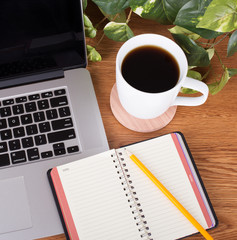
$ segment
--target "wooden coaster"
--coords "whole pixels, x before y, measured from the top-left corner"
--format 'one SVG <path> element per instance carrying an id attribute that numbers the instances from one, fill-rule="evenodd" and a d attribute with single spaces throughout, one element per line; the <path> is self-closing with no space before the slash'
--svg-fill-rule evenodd
<path id="1" fill-rule="evenodd" d="M 122 106 L 119 99 L 117 92 L 116 84 L 115 83 L 111 91 L 110 98 L 110 105 L 113 113 L 116 119 L 125 127 L 134 131 L 141 132 L 150 132 L 158 130 L 166 126 L 173 118 L 175 114 L 177 107 L 178 106 L 173 106 L 168 109 L 165 113 L 158 117 L 151 119 L 140 119 L 133 116 L 126 111 Z"/>

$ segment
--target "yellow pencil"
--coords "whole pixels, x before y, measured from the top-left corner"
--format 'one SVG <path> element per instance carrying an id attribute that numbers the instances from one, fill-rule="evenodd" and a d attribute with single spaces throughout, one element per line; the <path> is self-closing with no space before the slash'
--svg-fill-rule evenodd
<path id="1" fill-rule="evenodd" d="M 144 165 L 135 155 L 126 150 L 128 155 L 133 162 L 140 168 L 155 185 L 161 190 L 164 194 L 180 211 L 193 225 L 207 240 L 213 240 L 213 239 L 210 235 L 194 218 L 176 199 L 162 184 Z"/>

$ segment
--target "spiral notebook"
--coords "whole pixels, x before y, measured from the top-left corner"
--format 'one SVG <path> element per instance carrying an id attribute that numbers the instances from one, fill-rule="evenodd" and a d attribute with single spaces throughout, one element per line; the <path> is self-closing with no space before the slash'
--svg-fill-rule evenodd
<path id="1" fill-rule="evenodd" d="M 110 150 L 97 155 L 53 168 L 48 174 L 67 238 L 71 240 L 126 240 L 136 240 L 143 239 L 148 240 L 179 239 L 198 232 L 193 226 L 182 214 L 128 157 L 124 148 Z M 174 196 L 205 229 L 211 229 L 217 225 L 217 218 L 185 140 L 181 133 L 177 132 L 127 146 L 126 148 L 138 157 Z"/>

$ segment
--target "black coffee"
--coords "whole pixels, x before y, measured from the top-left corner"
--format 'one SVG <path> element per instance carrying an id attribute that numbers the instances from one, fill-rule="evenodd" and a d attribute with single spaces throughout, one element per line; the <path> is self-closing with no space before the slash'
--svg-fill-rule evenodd
<path id="1" fill-rule="evenodd" d="M 150 93 L 157 93 L 166 91 L 172 88 L 176 85 L 179 78 L 179 69 L 178 64 L 175 58 L 167 51 L 161 48 L 151 45 L 147 45 L 136 48 L 128 53 L 125 57 L 122 63 L 122 74 L 124 78 L 130 85 L 139 90 Z"/>

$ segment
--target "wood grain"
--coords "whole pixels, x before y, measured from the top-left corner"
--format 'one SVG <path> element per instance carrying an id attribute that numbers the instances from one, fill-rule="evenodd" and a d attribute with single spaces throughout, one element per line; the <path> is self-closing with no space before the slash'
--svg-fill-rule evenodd
<path id="1" fill-rule="evenodd" d="M 221 92 L 213 96 L 209 95 L 207 102 L 203 105 L 195 107 L 178 107 L 174 118 L 164 129 L 150 133 L 141 133 L 132 131 L 122 126 L 114 117 L 110 108 L 110 93 L 115 81 L 115 60 L 117 52 L 122 43 L 110 40 L 105 37 L 97 48 L 103 58 L 102 62 L 92 63 L 90 62 L 88 68 L 91 73 L 96 94 L 110 147 L 117 148 L 120 146 L 162 135 L 174 131 L 181 131 L 185 136 L 190 148 L 200 173 L 219 220 L 219 226 L 209 232 L 216 239 L 237 239 L 237 229 L 236 225 L 237 219 L 237 136 L 237 78 L 236 76 L 231 79 Z M 164 26 L 154 22 L 142 19 L 133 14 L 129 25 L 133 30 L 135 35 L 145 33 L 157 33 L 172 38 L 168 30 L 171 26 Z M 217 50 L 222 59 L 224 64 L 228 67 L 237 68 L 236 54 L 228 59 L 226 53 L 228 39 L 226 39 L 217 46 Z M 219 80 L 222 73 L 221 65 L 216 57 L 214 57 L 211 71 L 208 77 L 208 81 L 211 82 Z M 88 10 L 88 14 L 95 24 L 103 18 L 100 14 L 95 13 L 94 6 L 90 5 Z M 99 40 L 103 33 L 99 30 L 96 38 L 86 40 L 89 44 L 93 45 Z M 64 234 L 52 237 L 44 238 L 44 240 L 65 240 Z M 204 238 L 199 234 L 186 239 L 200 240 Z"/>
<path id="2" fill-rule="evenodd" d="M 133 116 L 126 111 L 121 104 L 118 95 L 116 84 L 115 83 L 111 90 L 110 99 L 110 105 L 112 112 L 114 116 L 122 125 L 131 130 L 138 132 L 142 132 L 144 133 L 156 131 L 161 129 L 165 127 L 173 118 L 176 112 L 177 106 L 173 106 L 171 107 L 164 113 L 158 117 L 151 119 L 140 119 Z"/>

